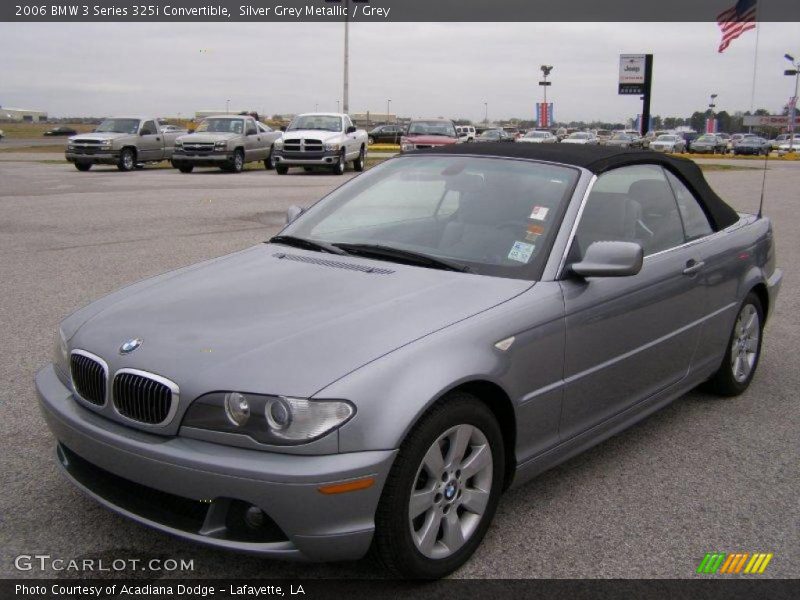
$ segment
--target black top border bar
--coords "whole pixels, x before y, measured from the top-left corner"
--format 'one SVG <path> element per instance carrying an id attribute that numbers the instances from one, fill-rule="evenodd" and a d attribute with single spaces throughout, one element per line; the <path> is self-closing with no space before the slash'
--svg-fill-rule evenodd
<path id="1" fill-rule="evenodd" d="M 142 0 L 5 0 L 0 5 L 0 22 L 311 22 L 336 22 L 348 18 L 354 21 L 379 22 L 716 22 L 719 14 L 733 7 L 738 0 L 498 0 L 491 2 L 483 0 Z M 763 22 L 800 22 L 800 0 L 757 0 L 757 20 Z"/>

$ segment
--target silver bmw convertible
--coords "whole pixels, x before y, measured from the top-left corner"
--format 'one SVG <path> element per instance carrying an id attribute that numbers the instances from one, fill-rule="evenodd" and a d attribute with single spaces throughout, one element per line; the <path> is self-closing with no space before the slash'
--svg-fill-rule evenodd
<path id="1" fill-rule="evenodd" d="M 53 362 L 37 372 L 35 381 L 43 414 L 56 440 L 57 463 L 70 481 L 101 504 L 144 525 L 208 545 L 270 557 L 326 561 L 356 559 L 370 553 L 395 575 L 431 578 L 445 576 L 469 559 L 488 529 L 502 493 L 624 429 L 699 385 L 723 397 L 744 393 L 757 370 L 765 324 L 776 301 L 783 273 L 776 266 L 772 225 L 765 216 L 737 213 L 712 191 L 694 162 L 655 153 L 589 146 L 481 144 L 417 151 L 391 159 L 338 188 L 307 210 L 290 208 L 287 226 L 267 243 L 140 282 L 96 301 L 63 320 L 56 334 Z"/>

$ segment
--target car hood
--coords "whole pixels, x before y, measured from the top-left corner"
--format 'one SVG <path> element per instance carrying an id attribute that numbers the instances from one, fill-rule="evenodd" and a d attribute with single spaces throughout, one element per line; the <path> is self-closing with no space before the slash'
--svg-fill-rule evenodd
<path id="1" fill-rule="evenodd" d="M 310 139 L 320 140 L 324 142 L 331 139 L 339 137 L 343 135 L 341 132 L 336 132 L 320 130 L 293 130 L 291 131 L 287 131 L 283 133 L 283 140 L 285 141 L 289 140 Z"/>
<path id="2" fill-rule="evenodd" d="M 346 256 L 342 257 L 296 249 L 280 245 L 265 244 L 156 279 L 154 284 L 137 284 L 82 311 L 82 323 L 69 341 L 70 347 L 83 349 L 103 357 L 112 372 L 123 367 L 142 369 L 170 378 L 180 386 L 182 398 L 190 398 L 214 390 L 227 389 L 307 397 L 361 366 L 415 340 L 502 303 L 532 286 L 530 282 L 431 269 Z M 120 345 L 133 337 L 144 340 L 139 349 L 125 357 L 119 354 Z M 366 272 L 369 267 L 387 272 Z"/>
<path id="3" fill-rule="evenodd" d="M 213 143 L 219 141 L 224 141 L 240 137 L 242 136 L 239 134 L 228 132 L 200 132 L 180 136 L 175 140 L 187 143 Z"/>
<path id="4" fill-rule="evenodd" d="M 560 143 L 575 144 L 587 144 L 589 140 L 583 139 L 565 139 Z"/>
<path id="5" fill-rule="evenodd" d="M 135 134 L 118 133 L 110 132 L 96 132 L 92 133 L 87 133 L 70 136 L 69 141 L 78 141 L 101 140 L 112 140 L 124 137 L 128 137 Z"/>

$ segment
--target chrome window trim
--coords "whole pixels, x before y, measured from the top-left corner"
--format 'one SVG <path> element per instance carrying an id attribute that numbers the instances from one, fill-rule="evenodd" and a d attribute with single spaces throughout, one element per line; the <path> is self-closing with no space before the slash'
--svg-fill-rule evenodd
<path id="1" fill-rule="evenodd" d="M 560 260 L 555 279 L 559 280 L 563 278 L 567 257 L 573 243 L 576 232 L 582 218 L 585 207 L 589 196 L 598 178 L 597 174 L 593 174 L 586 188 L 579 207 L 578 212 L 573 223 L 568 239 Z"/>
<path id="2" fill-rule="evenodd" d="M 162 427 L 170 423 L 174 418 L 178 409 L 180 397 L 180 390 L 178 385 L 174 382 L 166 378 L 151 372 L 130 368 L 123 368 L 116 371 L 110 386 L 107 384 L 107 396 L 112 400 L 110 404 L 115 414 L 122 419 L 139 427 Z M 165 419 L 157 423 L 147 423 L 128 417 L 120 412 L 117 407 L 113 397 L 113 383 L 118 375 L 125 373 L 147 378 L 167 386 L 172 392 L 170 408 Z"/>
<path id="3" fill-rule="evenodd" d="M 106 407 L 110 396 L 109 377 L 109 368 L 107 362 L 100 357 L 90 352 L 80 349 L 74 349 L 70 352 L 69 373 L 69 380 L 73 395 L 80 404 L 97 411 Z M 76 354 L 92 360 L 101 365 L 104 371 L 105 377 L 105 396 L 102 404 L 96 404 L 89 401 L 82 397 L 78 391 L 73 380 L 72 371 L 71 357 Z"/>

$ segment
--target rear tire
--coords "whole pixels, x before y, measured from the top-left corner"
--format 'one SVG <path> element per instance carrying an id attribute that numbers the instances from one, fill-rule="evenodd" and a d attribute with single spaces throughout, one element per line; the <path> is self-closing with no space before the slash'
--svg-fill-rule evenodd
<path id="1" fill-rule="evenodd" d="M 385 484 L 376 513 L 376 528 L 371 554 L 390 574 L 413 578 L 441 578 L 454 571 L 467 561 L 481 542 L 495 513 L 503 485 L 505 461 L 501 430 L 491 410 L 470 393 L 456 392 L 447 395 L 421 418 L 402 444 Z"/>
<path id="2" fill-rule="evenodd" d="M 85 172 L 90 170 L 92 166 L 92 163 L 81 162 L 77 162 L 75 163 L 74 164 L 76 169 L 82 172 Z"/>
<path id="3" fill-rule="evenodd" d="M 749 386 L 756 371 L 760 357 L 762 344 L 764 317 L 763 308 L 758 297 L 754 292 L 750 292 L 741 305 L 729 339 L 724 359 L 718 370 L 703 386 L 705 390 L 715 394 L 728 397 L 742 394 Z"/>
<path id="4" fill-rule="evenodd" d="M 117 164 L 117 168 L 121 171 L 131 171 L 135 169 L 136 165 L 136 155 L 135 151 L 131 148 L 123 148 L 120 154 L 119 160 Z"/>

